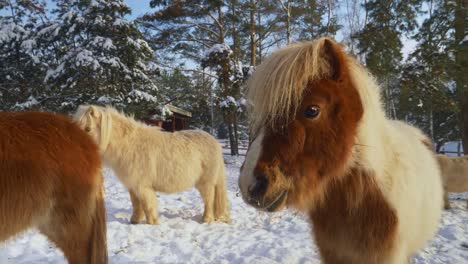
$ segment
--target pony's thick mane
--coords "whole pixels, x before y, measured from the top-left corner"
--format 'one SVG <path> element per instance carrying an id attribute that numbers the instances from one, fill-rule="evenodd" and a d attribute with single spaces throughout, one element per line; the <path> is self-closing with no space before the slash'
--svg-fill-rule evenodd
<path id="1" fill-rule="evenodd" d="M 294 114 L 301 102 L 303 94 L 308 82 L 328 77 L 332 74 L 329 61 L 324 51 L 324 44 L 327 38 L 321 38 L 313 41 L 297 43 L 286 47 L 274 53 L 263 63 L 259 66 L 249 80 L 247 85 L 248 89 L 247 95 L 250 105 L 251 123 L 254 134 L 261 126 L 267 126 L 273 129 L 276 129 L 294 118 Z"/>
<path id="2" fill-rule="evenodd" d="M 109 143 L 111 134 L 112 126 L 112 120 L 111 113 L 112 111 L 117 112 L 116 110 L 110 107 L 103 107 L 92 105 L 81 105 L 75 115 L 75 119 L 80 121 L 84 118 L 86 118 L 86 114 L 91 106 L 95 111 L 99 111 L 102 117 L 101 122 L 101 130 L 99 146 L 101 153 L 105 151 Z"/>
<path id="3" fill-rule="evenodd" d="M 149 126 L 137 120 L 135 120 L 133 115 L 128 115 L 110 106 L 105 106 L 105 107 L 93 105 L 81 105 L 78 109 L 76 113 L 74 118 L 79 121 L 83 121 L 83 118 L 87 118 L 86 114 L 92 106 L 95 111 L 99 111 L 102 117 L 100 129 L 101 129 L 100 141 L 99 146 L 101 151 L 104 152 L 109 144 L 111 135 L 112 128 L 116 121 L 115 117 L 120 117 L 118 120 L 124 121 L 136 127 L 140 127 L 144 126 L 147 127 Z M 156 129 L 159 127 L 151 127 Z M 158 128 L 161 130 L 163 128 Z"/>

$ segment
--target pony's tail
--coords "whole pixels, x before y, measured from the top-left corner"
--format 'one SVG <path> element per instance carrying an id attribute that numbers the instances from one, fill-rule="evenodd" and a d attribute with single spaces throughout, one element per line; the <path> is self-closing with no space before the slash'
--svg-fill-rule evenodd
<path id="1" fill-rule="evenodd" d="M 214 209 L 214 213 L 216 221 L 222 221 L 220 222 L 230 223 L 230 216 L 228 200 L 227 201 L 226 179 L 225 174 L 224 163 L 221 163 L 221 168 L 218 180 L 215 186 Z"/>
<path id="2" fill-rule="evenodd" d="M 103 187 L 101 186 L 98 194 L 95 201 L 96 205 L 94 213 L 92 217 L 92 224 L 90 242 L 90 264 L 108 264 L 107 242 L 106 215 L 105 208 L 105 204 L 103 194 Z"/>

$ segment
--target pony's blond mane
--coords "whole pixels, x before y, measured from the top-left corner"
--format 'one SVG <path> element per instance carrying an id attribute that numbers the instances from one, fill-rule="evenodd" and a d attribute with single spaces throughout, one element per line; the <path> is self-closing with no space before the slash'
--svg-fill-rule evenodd
<path id="1" fill-rule="evenodd" d="M 149 125 L 143 123 L 137 120 L 135 120 L 133 115 L 128 115 L 108 105 L 104 107 L 95 105 L 81 105 L 78 109 L 74 116 L 74 119 L 80 122 L 84 121 L 88 121 L 87 114 L 91 107 L 95 111 L 99 112 L 102 118 L 100 127 L 101 131 L 100 137 L 99 148 L 103 154 L 110 142 L 113 126 L 121 126 L 122 123 L 125 123 L 131 126 L 138 127 L 144 126 L 148 127 Z M 163 129 L 159 127 L 155 127 L 151 126 L 152 128 L 161 130 Z"/>
<path id="2" fill-rule="evenodd" d="M 250 103 L 251 125 L 252 132 L 257 131 L 260 127 L 265 126 L 275 129 L 293 119 L 296 111 L 301 102 L 303 94 L 308 82 L 331 76 L 331 71 L 328 58 L 323 49 L 326 38 L 321 38 L 313 41 L 301 42 L 286 47 L 273 53 L 267 60 L 258 67 L 249 80 L 247 86 L 247 97 Z"/>
<path id="3" fill-rule="evenodd" d="M 75 119 L 81 122 L 83 118 L 87 118 L 86 115 L 90 108 L 93 108 L 94 111 L 99 111 L 101 115 L 101 124 L 100 128 L 101 130 L 99 146 L 101 153 L 105 152 L 109 144 L 111 135 L 112 127 L 112 120 L 111 113 L 111 109 L 116 112 L 116 110 L 110 107 L 106 107 L 106 108 L 94 105 L 81 105 L 78 109 L 75 115 Z"/>

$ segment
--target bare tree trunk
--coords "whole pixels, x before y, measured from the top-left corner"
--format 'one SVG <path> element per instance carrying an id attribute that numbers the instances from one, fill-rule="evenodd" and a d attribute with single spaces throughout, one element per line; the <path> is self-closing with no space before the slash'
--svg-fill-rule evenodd
<path id="1" fill-rule="evenodd" d="M 257 45 L 258 51 L 258 63 L 259 65 L 262 61 L 263 57 L 263 52 L 262 39 L 259 39 L 259 41 Z M 261 21 L 262 15 L 260 11 L 258 11 L 257 14 L 257 25 L 261 25 Z"/>
<path id="2" fill-rule="evenodd" d="M 328 8 L 328 12 L 327 29 L 327 34 L 330 34 L 330 25 L 332 13 L 332 0 L 328 0 L 327 3 Z"/>
<path id="3" fill-rule="evenodd" d="M 291 42 L 291 0 L 286 0 L 286 5 L 284 4 L 282 0 L 278 0 L 280 7 L 286 15 L 286 30 L 287 44 L 288 46 Z"/>
<path id="4" fill-rule="evenodd" d="M 368 21 L 368 10 L 367 5 L 368 1 L 366 0 L 364 1 L 365 7 L 365 15 L 364 26 L 367 25 Z"/>
<path id="5" fill-rule="evenodd" d="M 237 113 L 234 113 L 233 119 L 234 117 L 233 123 L 234 133 L 235 147 L 233 151 L 232 152 L 236 153 L 233 155 L 239 155 L 239 149 L 238 151 L 239 143 L 238 125 L 237 118 Z"/>
<path id="6" fill-rule="evenodd" d="M 239 38 L 237 29 L 237 25 L 233 23 L 232 29 L 233 43 L 233 55 L 234 61 L 236 61 L 237 63 L 239 56 Z M 236 12 L 237 0 L 231 0 L 231 14 L 234 18 L 235 17 L 237 16 Z"/>
<path id="7" fill-rule="evenodd" d="M 429 126 L 430 132 L 430 136 L 432 141 L 435 142 L 434 131 L 434 119 L 433 114 L 432 105 L 429 107 L 431 107 L 429 115 L 430 121 L 429 125 L 430 127 Z"/>
<path id="8" fill-rule="evenodd" d="M 237 155 L 235 151 L 235 147 L 236 143 L 235 143 L 233 127 L 231 122 L 228 122 L 228 131 L 229 135 L 230 149 L 230 153 L 232 156 Z"/>
<path id="9" fill-rule="evenodd" d="M 460 119 L 461 123 L 460 126 L 462 134 L 462 139 L 464 154 L 468 155 L 468 75 L 466 74 L 468 70 L 468 49 L 466 40 L 464 41 L 466 29 L 466 22 L 465 18 L 467 6 L 466 0 L 457 0 L 456 3 L 457 3 L 455 11 L 455 33 L 456 49 L 455 53 L 456 67 L 455 79 L 460 103 Z"/>
<path id="10" fill-rule="evenodd" d="M 256 0 L 250 0 L 250 23 L 249 27 L 250 35 L 250 41 L 251 61 L 251 66 L 255 66 L 256 64 L 256 41 L 255 22 L 256 2 Z"/>
<path id="11" fill-rule="evenodd" d="M 291 17 L 291 4 L 289 0 L 288 0 L 287 5 L 287 37 L 287 44 L 289 45 L 291 42 L 291 21 L 290 23 Z"/>
<path id="12" fill-rule="evenodd" d="M 225 116 L 224 120 L 228 126 L 229 135 L 230 141 L 231 155 L 238 155 L 238 150 L 237 141 L 235 137 L 233 126 L 233 120 L 231 110 L 226 111 L 230 111 L 223 116 Z M 221 66 L 222 67 L 221 74 L 221 83 L 223 87 L 223 96 L 225 97 L 229 96 L 230 82 L 230 78 L 229 80 L 230 75 L 229 68 L 230 59 L 228 57 Z M 220 34 L 219 35 L 219 41 L 221 44 L 225 44 L 224 33 L 223 22 L 223 18 L 221 6 L 219 6 L 217 12 L 218 10 L 218 22 L 219 22 L 218 26 Z"/>

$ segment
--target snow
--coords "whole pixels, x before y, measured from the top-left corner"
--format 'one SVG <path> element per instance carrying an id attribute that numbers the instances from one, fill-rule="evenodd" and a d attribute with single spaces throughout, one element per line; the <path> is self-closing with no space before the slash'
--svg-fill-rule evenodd
<path id="1" fill-rule="evenodd" d="M 0 29 L 0 43 L 5 42 L 11 41 L 17 39 L 15 40 L 20 40 L 21 36 L 21 34 L 26 34 L 27 32 L 20 26 L 19 26 L 14 23 L 10 23 L 8 24 L 4 24 Z"/>
<path id="2" fill-rule="evenodd" d="M 243 158 L 225 156 L 227 172 L 228 196 L 231 206 L 232 224 L 221 223 L 207 224 L 200 223 L 203 207 L 199 194 L 194 190 L 176 194 L 159 194 L 160 225 L 154 226 L 143 224 L 132 226 L 129 222 L 131 214 L 131 204 L 127 191 L 109 168 L 105 170 L 105 193 L 107 216 L 109 263 L 266 263 L 303 263 L 320 264 L 317 250 L 313 243 L 309 225 L 305 216 L 293 211 L 285 211 L 273 214 L 259 212 L 244 203 L 239 195 L 237 183 L 239 169 Z M 413 260 L 414 264 L 432 264 L 441 263 L 460 264 L 468 262 L 468 212 L 465 199 L 468 198 L 468 193 L 450 196 L 453 209 L 444 212 L 439 231 L 435 239 Z M 0 246 L 0 263 L 65 263 L 62 253 L 51 245 L 43 236 L 32 230 L 11 240 Z"/>
<path id="3" fill-rule="evenodd" d="M 158 102 L 157 97 L 154 96 L 146 92 L 134 89 L 129 94 L 129 95 L 133 100 L 133 101 L 138 103 L 138 102 L 142 101 L 151 102 Z"/>
<path id="4" fill-rule="evenodd" d="M 76 66 L 82 66 L 86 67 L 88 66 L 92 66 L 93 70 L 96 70 L 101 69 L 101 66 L 99 62 L 94 55 L 92 51 L 84 49 L 85 50 L 82 50 L 76 54 Z"/>
<path id="5" fill-rule="evenodd" d="M 463 145 L 461 141 L 449 141 L 451 142 L 446 142 L 440 149 L 440 153 L 442 153 L 449 156 L 458 156 L 458 151 L 460 151 L 463 156 Z"/>
<path id="6" fill-rule="evenodd" d="M 113 49 L 117 49 L 116 48 L 113 43 L 112 39 L 104 37 L 98 36 L 97 36 L 93 38 L 92 44 L 96 46 L 100 46 L 105 49 L 109 50 Z"/>
<path id="7" fill-rule="evenodd" d="M 108 104 L 112 102 L 112 98 L 106 95 L 104 95 L 100 97 L 97 99 L 98 104 L 99 103 Z"/>
<path id="8" fill-rule="evenodd" d="M 423 103 L 421 99 L 419 99 L 419 102 L 417 106 L 421 108 L 422 106 L 423 108 Z"/>
<path id="9" fill-rule="evenodd" d="M 115 26 L 121 26 L 127 24 L 127 21 L 124 20 L 120 18 L 116 18 L 113 24 Z"/>
<path id="10" fill-rule="evenodd" d="M 39 104 L 39 103 L 35 97 L 31 96 L 26 100 L 28 101 L 21 103 L 16 103 L 14 107 L 14 108 L 19 109 L 25 109 L 30 108 L 35 105 Z"/>
<path id="11" fill-rule="evenodd" d="M 25 49 L 29 52 L 34 48 L 36 44 L 36 40 L 32 39 L 28 39 L 30 40 L 26 40 L 21 43 L 21 47 L 24 49 Z"/>
<path id="12" fill-rule="evenodd" d="M 231 105 L 237 106 L 237 103 L 234 97 L 230 96 L 227 96 L 224 100 L 220 102 L 220 106 L 223 108 L 227 108 Z"/>
<path id="13" fill-rule="evenodd" d="M 71 20 L 76 14 L 77 13 L 73 10 L 71 10 L 67 12 L 62 15 L 61 18 L 65 21 Z"/>
<path id="14" fill-rule="evenodd" d="M 172 116 L 173 114 L 171 110 L 169 109 L 164 105 L 165 106 L 161 107 L 161 116 L 163 117 Z"/>
<path id="15" fill-rule="evenodd" d="M 209 58 L 213 54 L 223 54 L 224 52 L 228 52 L 226 53 L 231 55 L 232 51 L 229 46 L 228 46 L 225 44 L 216 44 L 214 45 L 204 52 L 204 56 L 205 58 Z"/>

